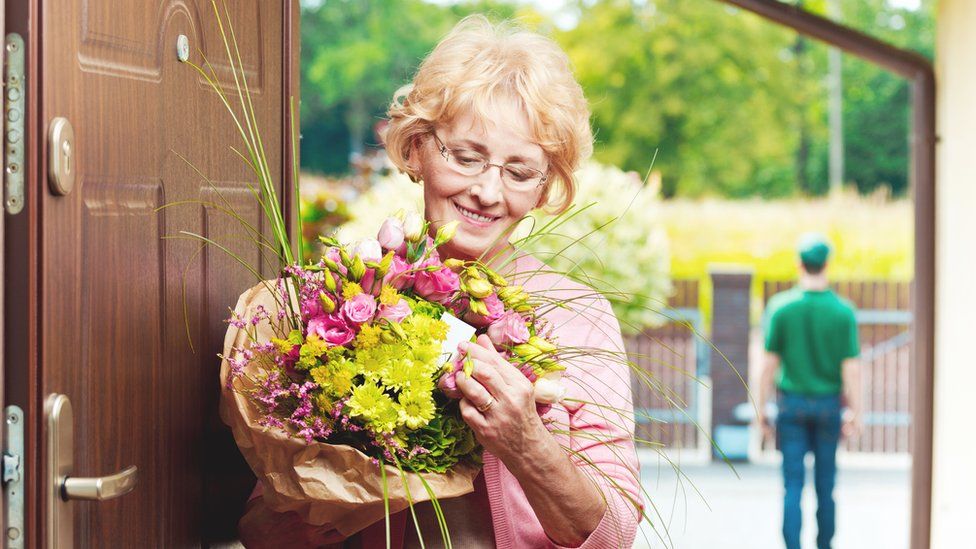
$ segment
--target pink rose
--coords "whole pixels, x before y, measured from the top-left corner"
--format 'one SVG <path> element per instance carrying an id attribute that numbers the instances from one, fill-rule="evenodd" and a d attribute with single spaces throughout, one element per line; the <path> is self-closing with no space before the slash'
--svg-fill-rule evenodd
<path id="1" fill-rule="evenodd" d="M 482 327 L 490 324 L 500 319 L 505 312 L 505 308 L 503 302 L 493 293 L 482 301 L 488 310 L 488 315 L 485 316 L 469 312 L 463 319 L 476 327 Z"/>
<path id="2" fill-rule="evenodd" d="M 396 255 L 392 259 L 390 267 L 383 279 L 383 283 L 389 285 L 398 290 L 402 290 L 413 285 L 416 272 L 408 272 L 414 267 L 400 256 Z"/>
<path id="3" fill-rule="evenodd" d="M 382 285 L 375 284 L 375 280 L 376 270 L 371 268 L 366 268 L 362 277 L 359 282 L 364 291 L 370 293 L 375 296 L 378 296 Z"/>
<path id="4" fill-rule="evenodd" d="M 404 241 L 404 227 L 402 222 L 395 217 L 390 217 L 385 220 L 380 229 L 377 236 L 377 240 L 382 247 L 387 250 L 396 250 Z"/>
<path id="5" fill-rule="evenodd" d="M 385 319 L 394 322 L 400 322 L 412 312 L 407 301 L 401 298 L 397 304 L 391 306 L 389 305 L 381 305 L 376 316 L 377 319 Z"/>
<path id="6" fill-rule="evenodd" d="M 341 315 L 333 314 L 329 314 L 316 317 L 309 321 L 308 326 L 308 334 L 314 334 L 321 338 L 329 344 L 335 346 L 345 345 L 354 339 L 356 332 L 346 321 Z"/>
<path id="7" fill-rule="evenodd" d="M 366 293 L 361 293 L 343 303 L 341 307 L 341 311 L 344 317 L 349 321 L 357 324 L 361 324 L 367 322 L 372 319 L 377 307 L 375 298 L 371 295 Z"/>
<path id="8" fill-rule="evenodd" d="M 352 249 L 352 257 L 360 257 L 365 262 L 370 262 L 377 263 L 383 258 L 383 253 L 380 244 L 375 239 L 366 238 L 356 241 L 351 245 Z"/>
<path id="9" fill-rule="evenodd" d="M 504 313 L 494 322 L 487 328 L 487 335 L 496 347 L 504 347 L 524 343 L 528 341 L 530 334 L 523 317 L 519 314 L 512 311 Z"/>
<path id="10" fill-rule="evenodd" d="M 459 289 L 459 276 L 448 268 L 442 268 L 438 270 L 430 272 L 426 271 L 417 272 L 413 290 L 420 296 L 429 300 L 444 304 L 448 302 L 453 294 Z"/>

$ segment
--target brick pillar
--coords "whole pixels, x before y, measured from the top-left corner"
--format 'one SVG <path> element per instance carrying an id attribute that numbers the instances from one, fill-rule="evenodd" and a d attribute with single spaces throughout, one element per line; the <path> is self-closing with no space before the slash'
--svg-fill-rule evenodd
<path id="1" fill-rule="evenodd" d="M 747 388 L 744 382 L 748 375 L 748 359 L 750 336 L 750 295 L 752 272 L 745 268 L 735 269 L 713 269 L 709 270 L 713 289 L 711 340 L 714 347 L 711 352 L 710 369 L 712 388 L 712 416 L 713 436 L 721 448 L 732 458 L 746 458 L 742 454 L 747 446 L 747 431 L 731 426 L 742 424 L 735 420 L 733 413 L 735 406 L 748 401 Z M 740 442 L 744 442 L 746 446 L 740 446 Z"/>

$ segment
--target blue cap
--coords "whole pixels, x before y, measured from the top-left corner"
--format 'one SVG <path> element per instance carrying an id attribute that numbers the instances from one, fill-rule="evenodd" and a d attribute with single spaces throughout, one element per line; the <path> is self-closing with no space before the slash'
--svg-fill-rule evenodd
<path id="1" fill-rule="evenodd" d="M 829 257 L 831 252 L 831 247 L 829 242 L 826 237 L 818 233 L 807 233 L 801 236 L 798 247 L 799 258 L 803 264 L 813 267 L 820 267 L 824 265 Z"/>

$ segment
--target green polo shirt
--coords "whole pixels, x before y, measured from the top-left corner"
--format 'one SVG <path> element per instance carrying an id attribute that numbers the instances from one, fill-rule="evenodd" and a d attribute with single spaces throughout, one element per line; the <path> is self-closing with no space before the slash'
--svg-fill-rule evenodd
<path id="1" fill-rule="evenodd" d="M 860 350 L 854 305 L 829 290 L 813 291 L 794 288 L 773 296 L 768 303 L 765 316 L 765 350 L 778 354 L 781 360 L 780 374 L 777 382 L 780 389 L 789 392 L 810 395 L 840 394 L 842 388 L 841 367 L 844 359 L 859 356 Z"/>

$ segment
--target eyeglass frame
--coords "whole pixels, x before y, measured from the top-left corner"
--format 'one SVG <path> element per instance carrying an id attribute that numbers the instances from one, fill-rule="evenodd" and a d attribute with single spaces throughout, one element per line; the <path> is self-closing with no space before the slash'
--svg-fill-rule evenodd
<path id="1" fill-rule="evenodd" d="M 492 163 L 478 151 L 473 151 L 483 157 L 485 161 L 479 173 L 469 175 L 465 174 L 459 174 L 468 177 L 474 177 L 482 175 L 488 171 L 490 167 L 499 167 L 500 173 L 503 183 L 506 181 L 505 170 L 509 163 L 499 164 Z M 441 140 L 433 129 L 430 132 L 437 144 L 439 154 L 449 163 L 449 155 L 454 157 L 454 150 L 447 147 L 445 143 Z M 524 167 L 537 173 L 540 174 L 540 181 L 534 186 L 537 188 L 545 184 L 549 177 L 548 170 L 544 172 L 530 166 L 524 165 Z M 513 190 L 523 192 L 531 189 L 528 188 L 524 189 L 515 189 Z"/>

